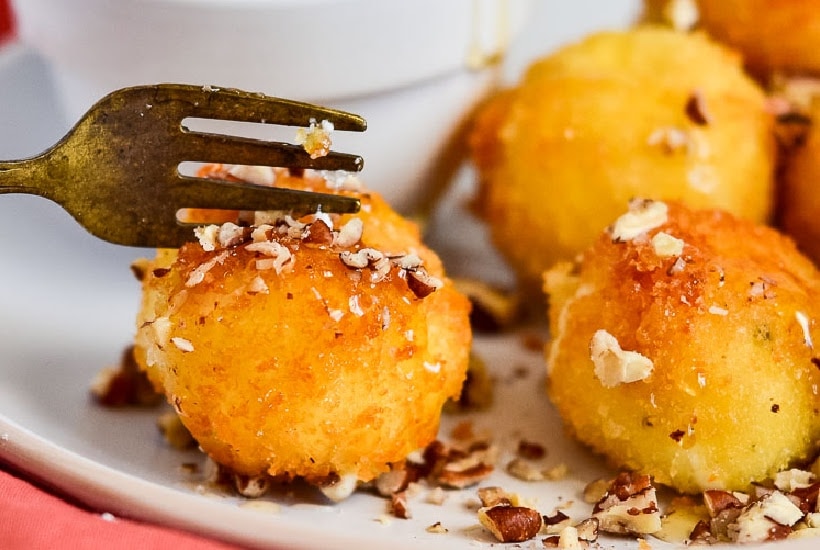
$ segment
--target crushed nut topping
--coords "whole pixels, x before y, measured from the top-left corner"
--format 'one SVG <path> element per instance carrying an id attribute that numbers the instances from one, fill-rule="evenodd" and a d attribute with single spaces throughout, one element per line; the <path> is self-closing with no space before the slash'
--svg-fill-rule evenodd
<path id="1" fill-rule="evenodd" d="M 248 498 L 259 498 L 265 495 L 269 491 L 271 481 L 269 476 L 265 475 L 254 476 L 250 476 L 234 473 L 234 484 L 236 489 L 239 494 Z"/>
<path id="2" fill-rule="evenodd" d="M 623 534 L 650 534 L 661 529 L 661 515 L 657 503 L 656 491 L 649 476 L 623 472 L 612 481 L 608 490 L 604 497 L 596 503 L 592 515 L 599 520 L 599 528 L 607 532 Z"/>
<path id="3" fill-rule="evenodd" d="M 681 151 L 689 150 L 690 144 L 690 138 L 689 133 L 682 129 L 674 127 L 661 127 L 654 130 L 649 136 L 647 140 L 648 145 L 654 147 L 660 147 L 667 154 L 672 154 Z"/>
<path id="4" fill-rule="evenodd" d="M 375 483 L 376 488 L 379 494 L 383 496 L 388 497 L 395 493 L 405 490 L 411 481 L 415 481 L 411 470 L 403 469 L 393 469 L 378 476 Z"/>
<path id="5" fill-rule="evenodd" d="M 449 532 L 447 528 L 443 527 L 440 521 L 427 527 L 426 530 L 428 532 L 438 534 L 445 534 Z"/>
<path id="6" fill-rule="evenodd" d="M 579 538 L 577 529 L 573 526 L 566 526 L 561 531 L 558 538 L 557 547 L 563 550 L 579 550 L 583 548 L 583 546 Z"/>
<path id="7" fill-rule="evenodd" d="M 745 507 L 734 523 L 729 525 L 728 532 L 730 540 L 743 543 L 782 539 L 787 537 L 793 525 L 802 518 L 803 514 L 783 493 L 776 491 Z"/>
<path id="8" fill-rule="evenodd" d="M 363 233 L 363 221 L 357 217 L 352 218 L 339 229 L 338 233 L 334 233 L 333 245 L 344 248 L 348 248 L 354 246 L 361 240 Z"/>
<path id="9" fill-rule="evenodd" d="M 323 245 L 328 246 L 334 243 L 334 233 L 331 226 L 323 219 L 317 219 L 314 221 L 307 225 L 301 239 L 305 244 Z"/>
<path id="10" fill-rule="evenodd" d="M 361 191 L 365 188 L 363 184 L 356 174 L 343 170 L 320 170 L 316 171 L 308 171 L 320 177 L 326 182 L 328 186 L 334 189 L 353 191 Z M 364 211 L 368 209 L 369 205 L 363 205 Z"/>
<path id="11" fill-rule="evenodd" d="M 222 264 L 228 258 L 229 251 L 223 249 L 220 253 L 199 265 L 190 272 L 185 284 L 186 287 L 192 287 L 202 283 L 205 279 L 208 272 L 216 266 Z"/>
<path id="12" fill-rule="evenodd" d="M 478 488 L 478 496 L 483 508 L 484 507 L 505 506 L 513 506 L 518 504 L 518 497 L 509 493 L 500 487 L 496 486 L 489 486 L 487 487 Z"/>
<path id="13" fill-rule="evenodd" d="M 814 523 L 814 517 L 818 508 L 818 497 L 820 486 L 812 472 L 794 469 L 778 473 L 774 479 L 774 485 L 756 485 L 752 494 L 714 490 L 704 491 L 703 498 L 708 517 L 700 520 L 689 535 L 689 541 L 712 544 L 718 542 L 760 542 L 796 536 L 819 536 L 820 532 Z"/>
<path id="14" fill-rule="evenodd" d="M 223 249 L 238 245 L 247 240 L 250 233 L 250 228 L 240 226 L 231 222 L 227 222 L 220 225 L 210 225 L 195 228 L 194 233 L 203 249 L 207 251 L 213 251 L 217 249 Z"/>
<path id="15" fill-rule="evenodd" d="M 671 276 L 679 273 L 683 272 L 686 266 L 686 261 L 679 255 L 674 262 L 667 271 L 667 274 Z"/>
<path id="16" fill-rule="evenodd" d="M 247 292 L 251 294 L 269 294 L 269 288 L 265 280 L 258 276 L 251 281 L 252 282 L 248 285 Z"/>
<path id="17" fill-rule="evenodd" d="M 447 499 L 447 493 L 440 487 L 435 487 L 428 492 L 425 500 L 427 503 L 439 506 L 443 505 Z"/>
<path id="18" fill-rule="evenodd" d="M 767 278 L 761 277 L 756 280 L 750 282 L 749 298 L 762 298 L 765 300 L 774 298 L 776 294 L 774 289 L 777 285 L 776 281 Z"/>
<path id="19" fill-rule="evenodd" d="M 185 353 L 192 352 L 194 351 L 194 347 L 190 340 L 180 337 L 173 337 L 169 340 L 175 345 L 176 348 Z"/>
<path id="20" fill-rule="evenodd" d="M 522 458 L 532 460 L 538 460 L 544 458 L 546 455 L 546 450 L 542 444 L 525 440 L 523 439 L 519 441 L 517 449 L 517 455 Z"/>
<path id="21" fill-rule="evenodd" d="M 797 311 L 795 313 L 795 317 L 802 330 L 803 334 L 803 339 L 806 346 L 811 349 L 813 348 L 813 343 L 810 331 L 810 320 L 803 312 Z"/>
<path id="22" fill-rule="evenodd" d="M 348 475 L 333 476 L 324 483 L 318 485 L 322 493 L 333 502 L 340 502 L 348 498 L 356 490 L 358 483 L 358 477 L 354 474 L 346 474 Z"/>
<path id="23" fill-rule="evenodd" d="M 542 517 L 544 525 L 545 531 L 550 534 L 558 534 L 567 526 L 572 525 L 572 521 L 570 517 L 558 509 L 553 516 L 544 516 Z"/>
<path id="24" fill-rule="evenodd" d="M 695 27 L 700 17 L 698 6 L 696 0 L 671 0 L 664 5 L 663 14 L 664 19 L 676 30 L 684 32 L 688 31 Z"/>
<path id="25" fill-rule="evenodd" d="M 784 492 L 793 492 L 799 489 L 803 489 L 811 486 L 815 481 L 815 476 L 812 472 L 796 469 L 792 469 L 784 471 L 778 472 L 775 476 L 773 481 L 776 488 Z"/>
<path id="26" fill-rule="evenodd" d="M 488 442 L 480 440 L 471 441 L 466 448 L 446 445 L 439 440 L 435 440 L 423 450 L 423 462 L 418 467 L 420 477 L 427 477 L 429 482 L 449 488 L 463 488 L 477 484 L 487 478 L 494 471 L 497 449 Z"/>
<path id="27" fill-rule="evenodd" d="M 584 489 L 583 493 L 584 501 L 589 504 L 594 504 L 604 498 L 609 488 L 610 482 L 609 480 L 601 479 L 597 479 L 587 484 Z"/>
<path id="28" fill-rule="evenodd" d="M 362 248 L 355 252 L 345 250 L 340 253 L 339 257 L 343 264 L 349 268 L 358 270 L 369 268 L 373 270 L 370 278 L 371 282 L 378 282 L 385 279 L 389 273 L 392 265 L 400 270 L 399 276 L 405 278 L 409 289 L 419 298 L 424 298 L 436 290 L 443 287 L 443 281 L 431 275 L 424 269 L 422 260 L 416 254 L 409 254 L 390 258 L 381 251 L 371 248 Z"/>
<path id="29" fill-rule="evenodd" d="M 372 248 L 362 248 L 355 252 L 348 251 L 346 250 L 341 252 L 339 256 L 343 264 L 350 268 L 357 269 L 363 269 L 367 267 L 372 267 L 384 258 L 384 254 L 382 252 Z"/>
<path id="30" fill-rule="evenodd" d="M 527 459 L 515 458 L 507 464 L 507 472 L 514 477 L 523 481 L 539 481 L 550 480 L 555 481 L 565 477 L 567 470 L 566 464 L 560 464 L 551 468 L 541 468 Z"/>
<path id="31" fill-rule="evenodd" d="M 295 138 L 295 144 L 303 146 L 304 150 L 314 159 L 325 156 L 329 153 L 332 145 L 331 134 L 334 130 L 334 125 L 330 121 L 324 120 L 318 125 L 315 119 L 311 119 L 308 128 L 300 128 L 297 132 Z"/>
<path id="32" fill-rule="evenodd" d="M 715 305 L 712 305 L 708 308 L 707 312 L 713 315 L 724 316 L 728 315 L 729 311 L 726 309 Z"/>
<path id="33" fill-rule="evenodd" d="M 123 351 L 119 364 L 115 367 L 106 368 L 101 370 L 92 381 L 90 391 L 94 400 L 102 406 L 111 407 L 132 406 L 132 405 L 149 407 L 157 405 L 163 401 L 162 394 L 158 393 L 147 377 L 146 373 L 139 369 L 133 354 L 134 350 L 133 346 L 129 346 Z"/>
<path id="34" fill-rule="evenodd" d="M 650 375 L 654 367 L 653 362 L 648 358 L 635 351 L 628 351 L 622 350 L 617 339 L 605 330 L 600 329 L 595 332 L 590 342 L 590 356 L 593 363 L 595 375 L 605 387 L 613 387 L 623 383 L 629 383 L 645 379 Z"/>
<path id="35" fill-rule="evenodd" d="M 664 202 L 640 199 L 630 200 L 628 212 L 620 216 L 611 229 L 612 241 L 617 242 L 629 241 L 641 235 L 666 223 L 668 218 L 668 207 Z"/>
<path id="36" fill-rule="evenodd" d="M 274 168 L 266 166 L 231 165 L 227 169 L 227 173 L 232 176 L 240 180 L 257 185 L 273 186 L 276 180 L 276 172 Z"/>
<path id="37" fill-rule="evenodd" d="M 542 527 L 542 517 L 538 511 L 528 507 L 504 505 L 479 508 L 478 515 L 480 523 L 487 529 L 501 542 L 521 542 L 529 540 L 535 537 Z"/>
<path id="38" fill-rule="evenodd" d="M 406 491 L 399 491 L 393 493 L 391 496 L 391 511 L 394 516 L 401 519 L 410 519 L 412 515 L 409 509 L 407 501 L 407 495 Z"/>
<path id="39" fill-rule="evenodd" d="M 695 90 L 689 97 L 686 102 L 685 108 L 685 112 L 688 118 L 694 123 L 701 126 L 707 125 L 711 123 L 711 117 L 706 107 L 705 99 L 701 91 Z"/>
<path id="40" fill-rule="evenodd" d="M 461 489 L 478 484 L 489 476 L 494 470 L 494 465 L 472 458 L 460 462 L 451 463 L 443 468 L 435 479 L 444 486 Z"/>
<path id="41" fill-rule="evenodd" d="M 215 224 L 194 228 L 194 234 L 205 251 L 211 251 L 215 250 L 218 243 L 217 233 L 218 235 L 219 226 Z"/>
<path id="42" fill-rule="evenodd" d="M 281 244 L 275 241 L 263 241 L 248 244 L 245 248 L 249 251 L 257 253 L 263 257 L 256 260 L 256 268 L 260 270 L 267 270 L 271 269 L 280 275 L 284 268 L 293 261 L 293 255 L 288 247 Z"/>
<path id="43" fill-rule="evenodd" d="M 661 231 L 657 233 L 652 237 L 651 242 L 655 254 L 662 258 L 675 257 L 679 257 L 683 254 L 684 241 L 669 234 Z"/>
<path id="44" fill-rule="evenodd" d="M 429 274 L 421 266 L 413 269 L 406 269 L 406 274 L 408 286 L 413 293 L 419 298 L 423 298 L 429 295 L 433 292 L 443 287 L 443 282 L 439 279 Z"/>
<path id="45" fill-rule="evenodd" d="M 712 193 L 717 186 L 719 180 L 718 175 L 713 166 L 704 164 L 699 164 L 692 167 L 687 174 L 687 181 L 692 188 L 702 193 Z"/>
<path id="46" fill-rule="evenodd" d="M 245 243 L 245 249 L 263 257 L 256 259 L 256 268 L 260 270 L 274 269 L 278 275 L 294 261 L 294 255 L 290 248 L 273 239 L 275 235 L 283 235 L 313 246 L 345 248 L 339 254 L 340 261 L 347 267 L 354 270 L 371 269 L 370 282 L 375 283 L 385 280 L 394 267 L 399 271 L 398 276 L 406 281 L 409 288 L 417 298 L 423 298 L 444 286 L 443 281 L 427 272 L 420 257 L 414 253 L 388 255 L 379 250 L 367 247 L 350 250 L 361 242 L 363 231 L 363 220 L 353 217 L 338 230 L 334 230 L 332 216 L 318 211 L 313 216 L 315 220 L 310 223 L 303 223 L 282 212 L 268 212 L 261 218 L 255 220 L 258 225 L 251 227 L 240 226 L 232 223 L 199 227 L 194 230 L 204 251 L 221 251 L 217 255 L 205 261 L 191 271 L 185 285 L 191 287 L 203 282 L 211 269 L 225 261 L 229 249 Z M 252 293 L 266 292 L 268 286 L 260 284 L 248 290 Z"/>
<path id="47" fill-rule="evenodd" d="M 589 542 L 594 542 L 597 540 L 599 532 L 599 520 L 593 517 L 591 518 L 587 518 L 578 523 L 575 527 L 576 528 L 579 540 Z"/>

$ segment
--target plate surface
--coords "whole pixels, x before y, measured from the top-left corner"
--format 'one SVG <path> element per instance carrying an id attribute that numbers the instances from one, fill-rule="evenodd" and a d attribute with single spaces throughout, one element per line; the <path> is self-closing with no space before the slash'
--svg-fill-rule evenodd
<path id="1" fill-rule="evenodd" d="M 157 410 L 108 410 L 95 405 L 89 398 L 89 384 L 100 369 L 118 362 L 121 351 L 132 340 L 139 290 L 128 269 L 130 261 L 149 252 L 119 248 L 92 239 L 54 204 L 27 196 L 3 196 L 0 202 L 0 402 L 0 458 L 98 510 L 172 526 L 256 547 L 397 549 L 427 547 L 454 549 L 500 546 L 476 521 L 476 489 L 449 492 L 443 505 L 426 503 L 426 489 L 410 499 L 411 520 L 388 518 L 386 500 L 362 493 L 333 506 L 305 488 L 282 489 L 261 500 L 249 501 L 220 492 L 183 468 L 183 464 L 203 462 L 199 453 L 174 451 L 163 442 L 155 426 Z M 588 515 L 591 507 L 583 502 L 581 491 L 588 481 L 612 474 L 591 454 L 564 437 L 560 422 L 545 396 L 543 356 L 524 345 L 526 335 L 545 336 L 543 329 L 533 328 L 523 334 L 477 338 L 476 350 L 497 380 L 493 409 L 475 414 L 445 416 L 441 435 L 446 439 L 453 427 L 468 419 L 476 432 L 490 434 L 503 452 L 496 473 L 483 485 L 494 484 L 516 493 L 545 515 L 559 508 L 578 520 Z M 0 158 L 13 158 L 39 152 L 66 131 L 42 66 L 27 54 L 0 52 L 0 71 L 8 84 L 0 92 L 0 104 L 20 106 L 14 112 L 0 111 L 0 125 L 7 130 L 0 138 Z M 540 20 L 544 33 L 530 36 L 511 57 L 510 73 L 517 74 L 530 56 L 597 27 L 622 25 L 631 0 L 602 4 L 584 0 L 565 13 L 566 2 L 539 2 L 549 19 Z M 480 226 L 445 207 L 434 224 L 438 231 L 430 239 L 454 271 L 504 281 L 504 267 L 486 249 Z M 546 446 L 545 467 L 567 464 L 569 474 L 559 481 L 521 482 L 503 472 L 503 467 L 522 438 Z M 772 550 L 811 550 L 818 544 L 809 539 L 760 546 Z M 618 550 L 638 548 L 636 540 L 601 539 L 601 547 Z M 426 528 L 439 521 L 449 531 L 445 534 L 429 533 Z M 462 204 L 464 186 L 457 186 L 450 206 Z M 654 549 L 672 546 L 650 539 Z M 462 180 L 469 187 L 469 173 Z"/>

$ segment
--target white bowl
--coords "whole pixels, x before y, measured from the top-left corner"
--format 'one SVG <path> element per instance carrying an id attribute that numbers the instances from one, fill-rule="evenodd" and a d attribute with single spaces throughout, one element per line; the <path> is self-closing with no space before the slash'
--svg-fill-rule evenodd
<path id="1" fill-rule="evenodd" d="M 181 82 L 234 87 L 351 110 L 368 118 L 369 128 L 365 135 L 344 140 L 349 150 L 365 156 L 364 182 L 384 194 L 399 210 L 412 211 L 419 203 L 422 191 L 419 182 L 430 171 L 453 128 L 492 82 L 493 68 L 486 61 L 502 52 L 524 25 L 531 0 L 16 0 L 19 35 L 51 64 L 69 122 L 74 122 L 99 98 L 118 87 L 159 82 Z"/>

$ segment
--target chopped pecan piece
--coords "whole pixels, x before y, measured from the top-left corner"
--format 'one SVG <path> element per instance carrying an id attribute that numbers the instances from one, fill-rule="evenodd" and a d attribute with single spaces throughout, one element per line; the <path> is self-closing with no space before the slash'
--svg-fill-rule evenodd
<path id="1" fill-rule="evenodd" d="M 623 534 L 646 534 L 658 531 L 661 527 L 661 519 L 654 487 L 650 476 L 623 472 L 613 480 L 605 496 L 597 502 L 592 515 L 600 521 L 599 526 L 602 531 Z"/>
<path id="2" fill-rule="evenodd" d="M 485 507 L 479 509 L 478 515 L 481 523 L 487 529 L 501 542 L 521 542 L 535 538 L 542 526 L 542 518 L 539 512 L 531 508 L 515 506 L 500 505 L 487 508 Z"/>
<path id="3" fill-rule="evenodd" d="M 156 391 L 144 372 L 140 370 L 133 356 L 134 348 L 130 346 L 123 351 L 118 367 L 107 368 L 100 371 L 92 383 L 91 388 L 92 397 L 101 405 L 109 407 L 135 406 L 155 406 L 162 402 L 162 395 Z"/>
<path id="4" fill-rule="evenodd" d="M 500 487 L 494 486 L 480 488 L 478 491 L 478 495 L 483 507 L 490 507 L 502 505 L 509 506 L 513 505 L 514 496 L 508 493 Z"/>
<path id="5" fill-rule="evenodd" d="M 412 516 L 408 507 L 406 491 L 400 491 L 398 492 L 394 492 L 391 496 L 391 511 L 394 516 L 401 519 L 410 519 Z"/>
<path id="6" fill-rule="evenodd" d="M 685 111 L 688 118 L 697 125 L 704 126 L 708 125 L 711 121 L 711 117 L 706 107 L 705 99 L 702 93 L 698 90 L 696 90 L 688 97 L 685 107 Z"/>
<path id="7" fill-rule="evenodd" d="M 317 219 L 307 226 L 301 241 L 307 244 L 312 244 L 322 246 L 328 246 L 334 243 L 334 235 L 332 230 L 325 221 L 321 219 Z"/>
<path id="8" fill-rule="evenodd" d="M 408 287 L 418 298 L 423 298 L 429 295 L 443 286 L 443 282 L 439 279 L 431 275 L 422 267 L 406 270 L 406 275 Z"/>
<path id="9" fill-rule="evenodd" d="M 258 498 L 265 495 L 269 489 L 270 485 L 270 479 L 268 475 L 250 476 L 239 474 L 234 474 L 234 484 L 238 493 L 248 498 Z"/>

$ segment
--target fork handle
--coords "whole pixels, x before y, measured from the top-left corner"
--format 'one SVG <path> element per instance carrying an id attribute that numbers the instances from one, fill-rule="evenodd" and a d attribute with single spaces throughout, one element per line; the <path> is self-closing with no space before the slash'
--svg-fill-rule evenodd
<path id="1" fill-rule="evenodd" d="M 37 195 L 52 199 L 55 186 L 48 184 L 51 179 L 50 171 L 47 167 L 45 154 L 40 156 L 21 160 L 0 161 L 0 194 L 21 193 Z"/>

